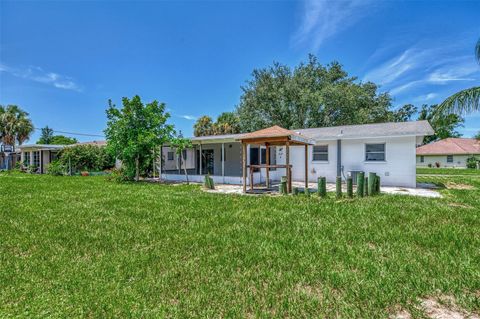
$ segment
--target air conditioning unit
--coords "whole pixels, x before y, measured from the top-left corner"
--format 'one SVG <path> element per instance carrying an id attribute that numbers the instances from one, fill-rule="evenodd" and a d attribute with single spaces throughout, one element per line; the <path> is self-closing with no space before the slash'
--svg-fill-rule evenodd
<path id="1" fill-rule="evenodd" d="M 347 176 L 352 178 L 354 186 L 355 185 L 357 184 L 357 177 L 359 173 L 363 172 L 364 171 L 360 171 L 352 170 L 347 172 Z"/>

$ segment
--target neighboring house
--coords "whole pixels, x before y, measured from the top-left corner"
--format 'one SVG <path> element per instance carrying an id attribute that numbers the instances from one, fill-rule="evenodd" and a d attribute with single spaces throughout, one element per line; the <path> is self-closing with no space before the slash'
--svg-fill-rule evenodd
<path id="1" fill-rule="evenodd" d="M 47 172 L 48 165 L 57 158 L 59 152 L 63 149 L 67 147 L 75 146 L 80 145 L 88 145 L 105 146 L 107 142 L 103 141 L 93 141 L 89 142 L 85 142 L 68 145 L 37 144 L 22 145 L 18 147 L 20 156 L 19 160 L 24 167 L 30 166 L 34 166 L 38 168 L 38 173 L 43 174 Z"/>
<path id="2" fill-rule="evenodd" d="M 466 162 L 469 157 L 474 156 L 480 157 L 480 143 L 478 140 L 471 138 L 448 138 L 418 147 L 416 152 L 417 156 L 417 166 L 425 167 L 430 166 L 434 167 L 438 165 L 441 167 L 466 168 Z"/>
<path id="3" fill-rule="evenodd" d="M 415 156 L 416 146 L 420 144 L 425 136 L 435 134 L 428 121 L 410 122 L 373 124 L 304 129 L 288 131 L 278 127 L 262 130 L 263 132 L 284 130 L 290 138 L 300 135 L 315 145 L 290 146 L 289 162 L 292 166 L 292 179 L 296 181 L 304 181 L 307 175 L 310 182 L 316 182 L 318 177 L 325 176 L 328 182 L 334 182 L 337 175 L 345 178 L 350 171 L 376 172 L 381 178 L 382 185 L 416 187 L 416 169 Z M 206 136 L 192 138 L 193 149 L 187 150 L 187 169 L 190 181 L 202 181 L 205 174 L 210 174 L 216 183 L 242 184 L 242 145 L 240 141 L 245 134 Z M 171 147 L 162 147 L 163 166 L 161 175 L 168 180 L 184 180 L 183 171 L 178 157 Z M 246 150 L 246 165 L 266 164 L 266 145 L 247 145 Z M 269 146 L 270 164 L 284 165 L 286 161 L 286 146 Z M 277 181 L 287 173 L 285 168 L 269 170 L 270 180 Z M 254 182 L 265 182 L 266 172 L 264 168 L 259 168 L 253 175 Z M 305 149 L 307 149 L 308 171 L 305 175 Z"/>

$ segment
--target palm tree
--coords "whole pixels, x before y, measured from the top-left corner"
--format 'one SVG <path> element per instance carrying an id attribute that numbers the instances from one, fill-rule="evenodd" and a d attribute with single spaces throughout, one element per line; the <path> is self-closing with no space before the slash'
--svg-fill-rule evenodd
<path id="1" fill-rule="evenodd" d="M 0 105 L 0 139 L 4 144 L 9 145 L 13 145 L 16 143 L 21 144 L 25 142 L 30 136 L 34 129 L 33 125 L 31 121 L 28 117 L 29 114 L 21 109 L 15 105 L 9 105 L 5 107 Z"/>
<path id="2" fill-rule="evenodd" d="M 476 86 L 456 93 L 449 97 L 439 105 L 437 111 L 440 114 L 447 114 L 454 113 L 460 115 L 471 113 L 480 110 L 480 86 Z M 480 38 L 477 42 L 475 49 L 475 57 L 480 64 Z"/>

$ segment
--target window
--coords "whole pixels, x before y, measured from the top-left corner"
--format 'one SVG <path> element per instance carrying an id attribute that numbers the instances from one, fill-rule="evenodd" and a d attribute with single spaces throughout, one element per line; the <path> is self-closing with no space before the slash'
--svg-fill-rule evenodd
<path id="1" fill-rule="evenodd" d="M 381 144 L 366 144 L 366 152 L 365 161 L 385 161 L 385 144 L 383 143 Z"/>
<path id="2" fill-rule="evenodd" d="M 261 151 L 261 164 L 264 165 L 265 165 L 267 161 L 266 160 L 266 148 L 262 148 Z"/>
<path id="3" fill-rule="evenodd" d="M 168 152 L 167 155 L 167 160 L 169 161 L 173 161 L 174 159 L 174 152 Z"/>
<path id="4" fill-rule="evenodd" d="M 32 165 L 37 166 L 37 168 L 40 164 L 40 155 L 39 153 L 41 152 L 35 151 L 37 152 L 33 152 L 33 161 Z"/>
<path id="5" fill-rule="evenodd" d="M 420 156 L 420 162 L 423 163 L 424 163 L 424 156 Z"/>
<path id="6" fill-rule="evenodd" d="M 447 163 L 453 163 L 453 155 L 447 155 Z"/>
<path id="7" fill-rule="evenodd" d="M 328 161 L 328 145 L 316 145 L 318 146 L 313 146 L 313 161 Z"/>
<path id="8" fill-rule="evenodd" d="M 29 166 L 30 164 L 30 152 L 25 152 L 24 155 L 24 164 L 25 166 Z"/>

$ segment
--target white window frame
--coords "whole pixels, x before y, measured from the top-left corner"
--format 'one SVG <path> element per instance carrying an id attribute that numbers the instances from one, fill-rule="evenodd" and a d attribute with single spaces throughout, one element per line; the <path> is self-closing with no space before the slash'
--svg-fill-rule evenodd
<path id="1" fill-rule="evenodd" d="M 365 143 L 364 152 L 364 162 L 367 163 L 385 163 L 387 160 L 387 156 L 386 143 L 384 142 L 380 142 L 376 143 Z M 368 160 L 367 157 L 367 146 L 370 145 L 384 145 L 384 151 L 382 152 L 369 152 L 372 153 L 379 153 L 379 154 L 383 153 L 384 155 L 384 159 L 382 160 Z"/>
<path id="2" fill-rule="evenodd" d="M 328 163 L 329 161 L 329 145 L 327 144 L 320 144 L 318 145 L 313 145 L 312 150 L 312 162 L 323 163 Z M 325 160 L 315 160 L 315 156 L 316 154 L 321 155 L 325 155 L 326 153 L 327 159 Z M 326 147 L 326 152 L 322 151 L 322 152 L 317 151 L 316 153 L 315 148 L 316 147 Z"/>

